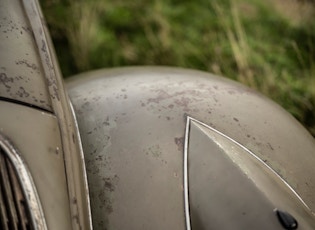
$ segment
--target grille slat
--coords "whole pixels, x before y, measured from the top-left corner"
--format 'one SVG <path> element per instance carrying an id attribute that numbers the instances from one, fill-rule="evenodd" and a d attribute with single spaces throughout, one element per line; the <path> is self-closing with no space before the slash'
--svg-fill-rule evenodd
<path id="1" fill-rule="evenodd" d="M 30 224 L 29 218 L 27 214 L 26 206 L 24 196 L 21 189 L 20 184 L 13 168 L 12 164 L 9 164 L 8 166 L 10 179 L 12 187 L 15 188 L 19 187 L 19 189 L 14 189 L 13 191 L 15 200 L 16 208 L 18 214 L 19 224 L 19 229 L 26 230 L 31 229 Z M 8 158 L 7 161 L 8 163 Z"/>
<path id="2" fill-rule="evenodd" d="M 13 166 L 9 159 L 6 156 L 5 152 L 0 148 L 0 202 L 0 217 L 1 221 L 2 229 L 7 230 L 29 230 L 33 229 L 30 223 L 31 223 L 27 210 L 24 195 L 20 184 Z"/>
<path id="3" fill-rule="evenodd" d="M 10 229 L 17 229 L 17 225 L 18 221 L 17 213 L 15 209 L 14 199 L 13 197 L 10 180 L 9 178 L 8 167 L 8 163 L 3 154 L 1 154 L 0 160 L 1 180 L 1 184 L 3 187 L 4 192 L 5 196 L 4 195 L 5 199 L 4 202 L 6 203 L 7 209 L 8 222 L 10 223 Z"/>
<path id="4" fill-rule="evenodd" d="M 9 220 L 7 215 L 5 201 L 4 196 L 2 190 L 3 189 L 1 185 L 0 189 L 0 217 L 1 229 L 8 230 L 9 230 L 8 228 L 8 224 Z M 0 183 L 1 184 L 1 181 Z"/>

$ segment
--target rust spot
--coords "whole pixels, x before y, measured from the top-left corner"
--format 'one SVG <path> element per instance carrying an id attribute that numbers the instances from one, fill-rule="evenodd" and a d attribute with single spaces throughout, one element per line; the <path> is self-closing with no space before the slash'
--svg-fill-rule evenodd
<path id="1" fill-rule="evenodd" d="M 73 215 L 72 218 L 75 219 L 76 222 L 79 223 L 79 217 L 76 213 L 76 215 Z"/>
<path id="2" fill-rule="evenodd" d="M 146 150 L 146 155 L 151 155 L 156 158 L 157 158 L 161 157 L 162 151 L 159 145 L 154 145 L 150 147 L 149 147 L 147 151 Z"/>
<path id="3" fill-rule="evenodd" d="M 34 96 L 33 99 L 36 104 L 38 101 Z"/>
<path id="4" fill-rule="evenodd" d="M 182 96 L 180 99 L 177 99 L 177 103 L 181 103 L 179 104 L 180 106 L 183 102 L 185 104 L 187 100 L 191 100 L 190 97 L 192 96 L 196 96 L 200 95 L 200 92 L 196 90 L 188 90 L 172 93 L 174 94 L 170 94 L 164 90 L 158 89 L 160 90 L 154 90 L 158 95 L 154 98 L 150 98 L 146 101 L 149 103 L 157 103 L 157 104 L 167 99 L 171 99 L 175 97 Z M 185 95 L 189 95 L 189 97 L 185 97 Z"/>
<path id="5" fill-rule="evenodd" d="M 107 205 L 106 208 L 108 214 L 109 212 L 109 214 L 113 212 L 113 210 L 112 205 Z"/>
<path id="6" fill-rule="evenodd" d="M 58 101 L 60 100 L 59 96 L 59 92 L 58 88 L 54 85 L 52 88 L 54 93 L 53 96 L 54 100 L 56 97 Z"/>
<path id="7" fill-rule="evenodd" d="M 95 159 L 98 161 L 102 161 L 103 160 L 103 156 L 102 155 L 98 155 Z"/>
<path id="8" fill-rule="evenodd" d="M 267 143 L 268 147 L 272 150 L 274 150 L 274 149 L 270 143 Z"/>
<path id="9" fill-rule="evenodd" d="M 24 78 L 21 76 L 17 76 L 13 79 L 18 80 L 22 80 Z"/>
<path id="10" fill-rule="evenodd" d="M 191 99 L 187 97 L 181 97 L 180 99 L 176 100 L 175 99 L 175 104 L 179 106 L 181 106 L 186 108 L 189 104 L 191 101 Z"/>
<path id="11" fill-rule="evenodd" d="M 27 63 L 29 62 L 25 59 L 17 61 L 16 60 L 16 64 L 19 65 L 24 65 L 28 67 L 29 68 L 33 69 L 34 70 L 38 70 L 38 67 L 34 64 Z"/>
<path id="12" fill-rule="evenodd" d="M 16 95 L 23 98 L 24 97 L 28 97 L 30 94 L 29 93 L 25 91 L 24 87 L 19 87 L 19 89 L 16 93 Z"/>
<path id="13" fill-rule="evenodd" d="M 12 87 L 8 84 L 13 83 L 14 79 L 12 77 L 8 77 L 5 73 L 0 73 L 0 83 L 3 84 L 6 88 L 10 88 Z"/>
<path id="14" fill-rule="evenodd" d="M 101 202 L 101 204 L 100 208 L 102 208 L 104 207 L 108 215 L 109 214 L 113 212 L 111 193 L 110 195 L 110 193 L 114 191 L 119 180 L 118 176 L 116 175 L 112 177 L 105 177 L 101 179 L 103 181 L 102 186 L 102 188 L 99 193 L 98 196 Z"/>
<path id="15" fill-rule="evenodd" d="M 48 51 L 46 49 L 46 42 L 45 44 L 44 40 L 42 40 L 42 46 L 41 50 L 44 52 Z"/>
<path id="16" fill-rule="evenodd" d="M 101 123 L 106 126 L 110 126 L 110 124 L 109 117 L 106 117 L 106 120 Z"/>
<path id="17" fill-rule="evenodd" d="M 178 149 L 178 151 L 183 151 L 184 147 L 184 137 L 178 137 L 177 139 L 177 136 L 174 140 L 176 145 L 177 145 Z"/>
<path id="18" fill-rule="evenodd" d="M 115 191 L 114 190 L 114 186 L 109 178 L 105 178 L 103 179 L 104 181 L 104 185 L 105 189 L 111 192 Z"/>

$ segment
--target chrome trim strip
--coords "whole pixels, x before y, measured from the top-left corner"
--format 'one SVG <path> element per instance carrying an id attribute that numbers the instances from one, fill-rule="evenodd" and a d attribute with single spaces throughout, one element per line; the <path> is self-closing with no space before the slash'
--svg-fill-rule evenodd
<path id="1" fill-rule="evenodd" d="M 190 216 L 189 201 L 189 187 L 188 168 L 188 153 L 189 141 L 190 123 L 191 117 L 187 116 L 186 123 L 185 135 L 184 150 L 184 198 L 185 212 L 186 226 L 186 230 L 191 230 Z"/>
<path id="2" fill-rule="evenodd" d="M 78 137 L 79 136 L 71 109 L 68 96 L 64 88 L 62 77 L 54 51 L 52 42 L 42 14 L 38 0 L 22 0 L 24 8 L 34 35 L 34 40 L 37 46 L 47 84 L 52 104 L 53 112 L 57 117 L 61 133 L 62 145 L 64 152 L 64 156 L 68 186 L 68 191 L 70 203 L 70 210 L 72 218 L 72 225 L 73 229 L 92 229 L 91 212 L 89 202 L 86 198 L 89 194 L 86 194 L 86 176 L 84 167 L 85 167 L 80 151 L 82 150 Z"/>
<path id="3" fill-rule="evenodd" d="M 78 141 L 79 154 L 81 162 L 83 175 L 83 179 L 85 194 L 86 194 L 85 201 L 87 205 L 87 213 L 89 221 L 89 225 L 90 229 L 93 229 L 92 221 L 91 208 L 90 199 L 90 195 L 89 191 L 87 174 L 85 164 L 85 159 L 82 144 L 80 143 L 82 143 L 77 120 L 72 103 L 69 99 L 70 109 L 74 119 L 75 130 L 77 131 L 76 134 Z"/>
<path id="4" fill-rule="evenodd" d="M 24 193 L 25 199 L 28 207 L 30 211 L 30 216 L 35 230 L 47 230 L 47 227 L 44 215 L 36 188 L 31 176 L 30 172 L 28 171 L 27 167 L 20 157 L 20 155 L 17 151 L 12 145 L 4 136 L 0 134 L 0 147 L 2 148 L 14 167 L 14 170 L 16 170 L 16 173 Z"/>
<path id="5" fill-rule="evenodd" d="M 187 117 L 187 121 L 189 118 L 189 121 L 193 121 L 209 129 L 226 138 L 230 141 L 237 145 L 241 148 L 243 149 L 249 154 L 261 163 L 266 167 L 278 178 L 288 187 L 291 191 L 300 201 L 309 211 L 313 213 L 312 211 L 302 199 L 296 191 L 274 170 L 261 159 L 257 156 L 250 150 L 235 140 L 219 131 L 216 129 L 198 120 L 191 117 Z"/>

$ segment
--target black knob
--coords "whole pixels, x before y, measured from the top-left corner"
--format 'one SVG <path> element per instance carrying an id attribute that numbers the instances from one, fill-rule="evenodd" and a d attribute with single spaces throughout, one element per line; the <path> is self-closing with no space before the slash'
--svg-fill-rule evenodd
<path id="1" fill-rule="evenodd" d="M 285 229 L 290 230 L 297 229 L 298 227 L 298 223 L 294 217 L 288 213 L 280 210 L 276 210 L 276 213 L 279 220 L 282 225 Z"/>

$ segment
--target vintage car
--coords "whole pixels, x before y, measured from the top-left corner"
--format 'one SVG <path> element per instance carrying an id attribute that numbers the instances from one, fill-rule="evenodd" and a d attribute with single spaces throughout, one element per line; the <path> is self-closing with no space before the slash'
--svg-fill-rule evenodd
<path id="1" fill-rule="evenodd" d="M 279 106 L 253 90 L 225 78 L 198 71 L 163 67 L 134 67 L 100 70 L 79 75 L 69 80 L 64 84 L 39 4 L 36 0 L 0 0 L 0 229 L 180 229 L 315 229 L 315 142 L 312 136 L 290 115 Z"/>

